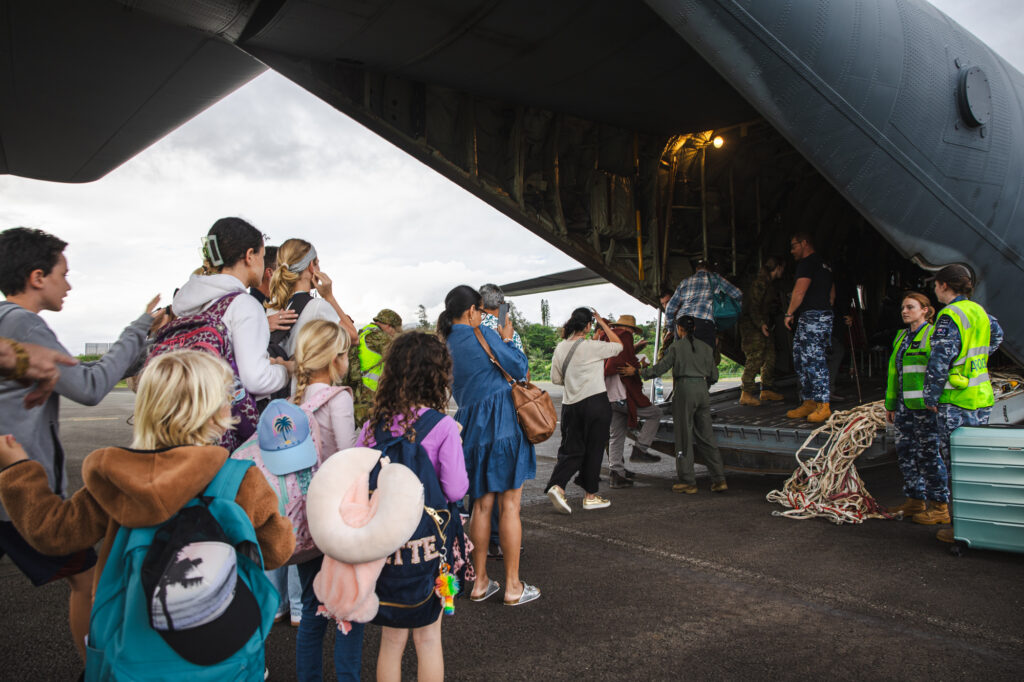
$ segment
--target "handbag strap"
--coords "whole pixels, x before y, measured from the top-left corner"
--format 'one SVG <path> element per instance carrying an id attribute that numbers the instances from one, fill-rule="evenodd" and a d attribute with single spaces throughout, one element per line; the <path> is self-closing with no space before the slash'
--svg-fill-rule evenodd
<path id="1" fill-rule="evenodd" d="M 479 327 L 475 327 L 474 331 L 477 339 L 489 357 L 491 361 L 499 370 L 510 385 L 514 385 L 516 382 L 513 378 L 502 366 L 497 360 Z"/>
<path id="2" fill-rule="evenodd" d="M 565 360 L 562 367 L 562 373 L 563 383 L 565 378 L 568 366 L 575 352 L 583 340 L 582 338 L 577 340 L 573 346 L 571 347 Z"/>

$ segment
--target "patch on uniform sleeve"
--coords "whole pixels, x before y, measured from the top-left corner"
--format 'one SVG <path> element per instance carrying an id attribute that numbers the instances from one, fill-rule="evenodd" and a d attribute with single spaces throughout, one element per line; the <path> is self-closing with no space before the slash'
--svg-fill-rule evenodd
<path id="1" fill-rule="evenodd" d="M 944 338 L 949 336 L 949 327 L 945 325 L 938 325 L 934 331 L 933 336 L 939 338 Z"/>

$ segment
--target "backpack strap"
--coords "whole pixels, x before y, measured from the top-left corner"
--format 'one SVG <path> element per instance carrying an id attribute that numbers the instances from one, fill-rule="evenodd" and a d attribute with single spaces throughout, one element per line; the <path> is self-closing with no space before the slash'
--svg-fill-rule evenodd
<path id="1" fill-rule="evenodd" d="M 255 463 L 249 460 L 242 460 L 228 459 L 204 491 L 204 497 L 215 497 L 234 501 L 237 495 L 240 486 L 248 470 Z"/>
<path id="2" fill-rule="evenodd" d="M 428 409 L 414 422 L 413 427 L 416 433 L 417 442 L 422 443 L 423 440 L 444 417 L 445 415 L 438 411 L 433 409 Z"/>
<path id="3" fill-rule="evenodd" d="M 344 391 L 352 392 L 348 387 L 342 386 L 329 386 L 328 389 L 320 391 L 315 397 L 302 403 L 301 408 L 310 414 L 314 413 L 340 393 Z"/>
<path id="4" fill-rule="evenodd" d="M 227 309 L 237 296 L 244 292 L 236 291 L 227 294 L 218 299 L 208 308 L 201 312 L 214 315 L 219 318 L 223 317 Z"/>

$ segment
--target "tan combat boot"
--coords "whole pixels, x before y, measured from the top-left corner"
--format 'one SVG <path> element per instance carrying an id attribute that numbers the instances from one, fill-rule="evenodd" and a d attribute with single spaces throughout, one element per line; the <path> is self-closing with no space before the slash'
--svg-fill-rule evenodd
<path id="1" fill-rule="evenodd" d="M 902 514 L 903 519 L 908 519 L 914 515 L 925 511 L 927 506 L 925 501 L 911 498 L 907 498 L 902 504 L 888 508 L 888 513 L 892 515 Z"/>
<path id="2" fill-rule="evenodd" d="M 757 398 L 756 398 L 752 392 L 746 391 L 742 391 L 739 401 L 739 405 L 752 406 L 761 406 L 761 401 Z"/>
<path id="3" fill-rule="evenodd" d="M 939 530 L 936 536 L 937 540 L 943 542 L 952 544 L 955 540 L 953 528 L 944 528 Z"/>
<path id="4" fill-rule="evenodd" d="M 800 419 L 808 416 L 816 409 L 817 403 L 811 400 L 805 400 L 800 406 L 794 409 L 787 411 L 786 416 L 792 419 Z"/>
<path id="5" fill-rule="evenodd" d="M 951 523 L 950 519 L 948 503 L 930 502 L 928 510 L 914 515 L 911 519 L 916 523 L 926 525 L 930 525 L 947 524 Z"/>
<path id="6" fill-rule="evenodd" d="M 769 389 L 765 390 L 761 390 L 759 398 L 762 402 L 765 401 L 782 401 L 785 397 L 779 393 Z"/>
<path id="7" fill-rule="evenodd" d="M 807 421 L 813 423 L 821 423 L 828 420 L 832 413 L 830 409 L 830 403 L 826 402 L 821 403 L 814 403 L 815 408 L 807 417 Z"/>

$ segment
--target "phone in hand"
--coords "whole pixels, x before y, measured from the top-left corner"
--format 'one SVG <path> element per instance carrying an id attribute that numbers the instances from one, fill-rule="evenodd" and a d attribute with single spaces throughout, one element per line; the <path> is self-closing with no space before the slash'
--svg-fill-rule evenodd
<path id="1" fill-rule="evenodd" d="M 498 311 L 498 322 L 500 328 L 505 326 L 509 310 L 509 303 L 500 303 Z"/>

